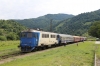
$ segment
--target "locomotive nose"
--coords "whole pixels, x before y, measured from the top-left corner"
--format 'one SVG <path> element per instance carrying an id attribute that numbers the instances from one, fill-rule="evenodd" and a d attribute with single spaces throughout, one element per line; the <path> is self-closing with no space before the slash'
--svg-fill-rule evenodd
<path id="1" fill-rule="evenodd" d="M 22 45 L 24 46 L 19 46 L 21 47 L 21 51 L 24 52 L 30 52 L 32 47 L 27 45 L 27 44 Z"/>

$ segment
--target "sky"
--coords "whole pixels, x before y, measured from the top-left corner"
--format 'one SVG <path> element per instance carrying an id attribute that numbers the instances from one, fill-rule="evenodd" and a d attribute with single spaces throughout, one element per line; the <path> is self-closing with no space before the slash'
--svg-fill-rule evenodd
<path id="1" fill-rule="evenodd" d="M 36 18 L 40 16 L 42 16 L 48 14 L 56 14 L 60 13 L 69 14 L 77 15 L 83 13 L 94 11 L 100 9 L 100 0 L 0 0 L 0 19 L 7 19 L 5 20 L 10 19 L 23 19 Z"/>

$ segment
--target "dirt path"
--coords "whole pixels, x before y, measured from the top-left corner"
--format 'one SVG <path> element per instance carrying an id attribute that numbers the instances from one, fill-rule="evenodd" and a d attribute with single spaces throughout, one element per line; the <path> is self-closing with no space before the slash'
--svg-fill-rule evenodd
<path id="1" fill-rule="evenodd" d="M 95 44 L 100 44 L 100 41 L 95 41 Z"/>
<path id="2" fill-rule="evenodd" d="M 95 63 L 96 62 L 95 66 L 100 66 L 100 59 L 99 59 L 96 57 Z M 95 44 L 100 44 L 100 41 L 96 41 Z"/>
<path id="3" fill-rule="evenodd" d="M 100 59 L 97 58 L 96 61 L 96 66 L 100 66 Z"/>

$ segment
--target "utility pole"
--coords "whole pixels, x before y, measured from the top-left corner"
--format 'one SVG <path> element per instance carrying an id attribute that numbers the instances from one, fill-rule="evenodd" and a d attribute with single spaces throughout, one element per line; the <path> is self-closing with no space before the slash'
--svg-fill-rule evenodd
<path id="1" fill-rule="evenodd" d="M 51 19 L 50 22 L 50 32 L 52 32 L 52 20 L 54 19 Z"/>

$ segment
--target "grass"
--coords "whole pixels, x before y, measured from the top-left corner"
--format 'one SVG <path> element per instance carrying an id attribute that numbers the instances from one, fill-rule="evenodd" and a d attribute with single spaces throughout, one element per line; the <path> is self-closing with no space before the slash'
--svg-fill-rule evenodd
<path id="1" fill-rule="evenodd" d="M 95 48 L 94 43 L 93 41 L 85 41 L 87 42 L 82 43 L 84 42 L 80 42 L 78 46 L 75 44 L 71 44 L 64 47 L 64 46 L 53 49 L 47 50 L 49 51 L 42 52 L 38 52 L 30 56 L 27 56 L 23 58 L 17 59 L 13 61 L 3 64 L 0 65 L 1 66 L 93 66 L 94 62 L 94 46 Z"/>
<path id="2" fill-rule="evenodd" d="M 12 53 L 20 51 L 17 46 L 19 45 L 19 41 L 0 41 L 0 56 L 12 54 Z"/>
<path id="3" fill-rule="evenodd" d="M 95 44 L 95 48 L 96 54 L 98 59 L 100 59 L 100 44 Z"/>
<path id="4" fill-rule="evenodd" d="M 13 48 L 11 49 L 16 48 L 17 48 L 17 46 L 19 43 L 19 41 L 0 41 L 0 51 L 9 49 Z"/>

